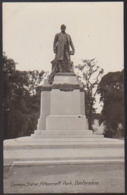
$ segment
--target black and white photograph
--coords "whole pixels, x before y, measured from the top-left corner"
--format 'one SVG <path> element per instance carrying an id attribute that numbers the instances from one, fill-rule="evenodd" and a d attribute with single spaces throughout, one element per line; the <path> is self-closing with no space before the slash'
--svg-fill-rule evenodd
<path id="1" fill-rule="evenodd" d="M 3 98 L 3 125 L 4 129 L 3 152 L 3 194 L 22 194 L 69 193 L 108 193 L 125 193 L 125 127 L 124 104 L 124 2 L 121 1 L 111 2 L 100 1 L 90 2 L 16 2 L 2 2 L 2 50 Z"/>

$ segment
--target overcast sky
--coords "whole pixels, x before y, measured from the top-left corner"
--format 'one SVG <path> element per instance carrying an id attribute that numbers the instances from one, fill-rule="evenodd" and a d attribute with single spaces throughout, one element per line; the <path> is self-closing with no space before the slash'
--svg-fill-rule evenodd
<path id="1" fill-rule="evenodd" d="M 54 37 L 56 33 L 60 32 L 60 25 L 64 23 L 67 27 L 66 32 L 71 35 L 76 51 L 74 56 L 72 56 L 72 60 L 75 65 L 81 64 L 83 59 L 89 59 L 96 58 L 100 67 L 104 69 L 104 73 L 112 71 L 122 71 L 124 63 L 123 58 L 123 2 L 73 2 L 69 2 L 37 3 L 20 3 L 10 3 L 3 3 L 3 50 L 9 58 L 13 58 L 18 64 L 16 69 L 23 70 L 51 70 L 51 66 L 50 62 L 54 59 L 53 47 L 53 43 Z"/>

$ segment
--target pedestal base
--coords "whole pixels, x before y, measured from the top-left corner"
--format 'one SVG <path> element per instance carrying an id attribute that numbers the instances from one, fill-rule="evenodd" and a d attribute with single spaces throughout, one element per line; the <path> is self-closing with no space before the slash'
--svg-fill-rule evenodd
<path id="1" fill-rule="evenodd" d="M 57 130 L 55 129 L 62 130 L 74 130 L 74 131 L 78 129 L 81 130 L 88 129 L 87 120 L 85 116 L 81 115 L 50 115 L 46 118 L 47 130 Z M 73 132 L 72 133 L 73 135 Z"/>
<path id="2" fill-rule="evenodd" d="M 5 140 L 4 143 L 4 165 L 14 165 L 19 161 L 45 161 L 43 162 L 48 161 L 51 163 L 55 162 L 53 161 L 58 161 L 58 163 L 62 160 L 67 162 L 67 163 L 71 161 L 76 162 L 76 161 L 80 162 L 80 160 L 90 160 L 94 162 L 96 160 L 114 160 L 114 162 L 118 160 L 124 162 L 124 142 L 121 140 L 104 138 L 100 137 L 94 137 L 94 136 L 90 138 L 88 137 L 71 137 L 73 136 L 68 137 L 64 136 L 59 138 L 57 137 L 41 137 L 41 135 L 38 135 L 33 137 L 26 137 L 18 138 L 10 140 Z"/>
<path id="3" fill-rule="evenodd" d="M 23 137 L 15 139 L 9 140 L 4 140 L 4 193 L 47 193 L 63 193 L 61 192 L 69 193 L 73 192 L 82 193 L 96 193 L 94 192 L 113 193 L 124 192 L 124 141 L 120 140 L 103 138 L 98 137 L 86 138 L 73 137 L 68 138 L 64 137 L 59 138 L 50 136 L 48 138 L 44 137 L 43 130 L 41 135 L 37 135 L 33 137 Z M 86 136 L 89 136 L 90 131 L 86 131 Z M 45 134 L 51 135 L 49 131 Z M 72 131 L 68 131 L 72 136 Z M 56 135 L 59 132 L 55 131 Z M 87 182 L 91 182 L 90 184 L 86 183 Z"/>

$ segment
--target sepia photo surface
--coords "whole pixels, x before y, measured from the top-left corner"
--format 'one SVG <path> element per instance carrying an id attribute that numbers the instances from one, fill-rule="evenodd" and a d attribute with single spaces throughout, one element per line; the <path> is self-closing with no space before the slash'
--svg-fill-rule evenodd
<path id="1" fill-rule="evenodd" d="M 4 173 L 3 182 L 3 191 L 8 194 L 19 193 L 125 193 L 124 146 L 125 127 L 124 122 L 124 26 L 123 10 L 124 6 L 123 2 L 8 2 L 3 2 L 2 7 L 3 67 L 3 105 L 4 127 L 3 169 Z"/>

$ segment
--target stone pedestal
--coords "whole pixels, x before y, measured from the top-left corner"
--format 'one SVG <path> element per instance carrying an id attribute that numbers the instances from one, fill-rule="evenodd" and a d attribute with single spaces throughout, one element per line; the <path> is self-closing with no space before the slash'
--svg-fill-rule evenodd
<path id="1" fill-rule="evenodd" d="M 53 131 L 58 130 L 58 135 L 61 131 L 65 130 L 66 134 L 69 132 L 67 131 L 74 130 L 71 135 L 75 134 L 75 131 L 82 131 L 80 130 L 88 131 L 88 123 L 85 114 L 85 94 L 82 86 L 80 82 L 74 73 L 59 73 L 54 77 L 54 81 L 52 85 L 44 84 L 42 89 L 41 96 L 41 104 L 40 117 L 38 121 L 38 123 L 37 130 L 35 134 L 41 134 L 41 131 L 45 130 L 46 131 Z"/>

